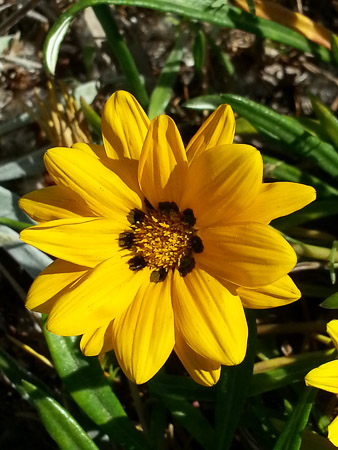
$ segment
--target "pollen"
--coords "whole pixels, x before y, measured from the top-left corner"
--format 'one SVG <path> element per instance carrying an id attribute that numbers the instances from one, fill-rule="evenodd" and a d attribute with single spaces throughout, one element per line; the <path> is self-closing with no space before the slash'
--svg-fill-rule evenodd
<path id="1" fill-rule="evenodd" d="M 180 273 L 183 276 L 192 271 L 195 265 L 193 253 L 199 253 L 203 251 L 203 244 L 194 227 L 196 220 L 191 209 L 180 212 L 177 206 L 174 202 L 159 202 L 157 210 L 146 202 L 147 212 L 135 209 L 130 212 L 127 217 L 130 223 L 130 228 L 119 235 L 119 246 L 130 251 L 129 268 L 134 271 L 140 270 L 147 266 L 151 271 L 150 281 L 157 282 L 164 281 L 169 270 L 177 269 Z"/>

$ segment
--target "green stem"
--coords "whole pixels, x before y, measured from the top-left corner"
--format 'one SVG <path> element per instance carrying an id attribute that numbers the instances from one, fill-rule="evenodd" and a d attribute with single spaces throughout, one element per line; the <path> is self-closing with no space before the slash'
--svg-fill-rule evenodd
<path id="1" fill-rule="evenodd" d="M 134 60 L 130 52 L 119 31 L 115 21 L 111 14 L 109 6 L 104 4 L 93 6 L 94 13 L 102 26 L 106 35 L 108 43 L 114 55 L 117 59 L 120 65 L 122 70 L 125 74 L 130 85 L 130 88 L 140 102 L 143 107 L 146 109 L 149 103 L 149 98 L 144 85 L 141 80 L 139 73 Z"/>

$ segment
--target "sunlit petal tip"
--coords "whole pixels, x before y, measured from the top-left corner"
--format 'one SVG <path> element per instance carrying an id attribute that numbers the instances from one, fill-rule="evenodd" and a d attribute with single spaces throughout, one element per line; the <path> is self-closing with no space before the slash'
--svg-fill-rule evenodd
<path id="1" fill-rule="evenodd" d="M 305 381 L 306 385 L 312 386 L 317 388 L 322 389 L 335 394 L 338 394 L 338 379 L 337 375 L 338 371 L 338 360 L 334 360 L 327 363 L 323 364 L 316 368 L 311 370 L 305 377 Z"/>
<path id="2" fill-rule="evenodd" d="M 133 95 L 125 91 L 116 91 L 107 101 L 103 111 L 101 123 L 102 132 L 105 149 L 108 156 L 113 159 L 129 158 L 132 159 L 139 159 L 141 148 L 149 126 L 149 120 L 142 108 Z"/>
<path id="3" fill-rule="evenodd" d="M 223 145 L 232 144 L 235 132 L 235 120 L 231 105 L 223 104 L 218 107 L 208 118 L 202 125 L 190 141 L 187 147 L 187 152 L 189 163 L 191 163 L 194 158 L 202 154 L 207 149 Z"/>
<path id="4" fill-rule="evenodd" d="M 328 427 L 328 438 L 333 445 L 337 447 L 338 447 L 338 417 L 336 417 Z"/>
<path id="5" fill-rule="evenodd" d="M 327 332 L 330 336 L 336 348 L 338 348 L 338 320 L 331 320 L 327 325 Z"/>
<path id="6" fill-rule="evenodd" d="M 100 327 L 94 330 L 90 330 L 85 333 L 82 337 L 80 342 L 80 346 L 82 353 L 86 356 L 96 356 L 102 353 L 104 347 L 105 341 L 105 335 L 107 328 L 109 324 Z"/>

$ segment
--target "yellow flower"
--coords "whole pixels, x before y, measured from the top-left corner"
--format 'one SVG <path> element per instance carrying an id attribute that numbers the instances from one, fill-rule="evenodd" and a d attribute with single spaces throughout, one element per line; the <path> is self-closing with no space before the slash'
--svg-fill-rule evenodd
<path id="1" fill-rule="evenodd" d="M 309 385 L 338 395 L 338 359 L 324 364 L 312 370 L 306 375 L 305 380 L 306 385 Z M 338 417 L 336 417 L 328 428 L 328 439 L 338 448 Z M 332 320 L 327 325 L 327 331 L 331 338 L 337 350 L 338 350 L 338 320 Z"/>
<path id="2" fill-rule="evenodd" d="M 22 240 L 57 258 L 34 282 L 28 294 L 27 308 L 49 314 L 47 329 L 58 335 L 82 335 L 81 348 L 85 355 L 95 355 L 113 349 L 122 369 L 129 378 L 137 383 L 144 383 L 157 373 L 174 350 L 193 379 L 202 384 L 211 385 L 218 381 L 221 364 L 230 365 L 239 364 L 245 356 L 247 343 L 247 327 L 243 306 L 250 308 L 274 307 L 296 301 L 301 295 L 287 274 L 296 264 L 295 252 L 279 233 L 268 225 L 272 219 L 291 213 L 315 199 L 315 189 L 304 185 L 289 183 L 262 183 L 263 166 L 260 152 L 248 145 L 232 145 L 235 123 L 231 107 L 221 105 L 201 127 L 185 149 L 177 127 L 170 117 L 162 115 L 150 121 L 133 96 L 121 90 L 110 97 L 104 109 L 102 120 L 103 146 L 76 143 L 72 149 L 54 148 L 46 152 L 45 165 L 56 185 L 28 194 L 21 199 L 20 206 L 40 224 L 22 232 Z"/>

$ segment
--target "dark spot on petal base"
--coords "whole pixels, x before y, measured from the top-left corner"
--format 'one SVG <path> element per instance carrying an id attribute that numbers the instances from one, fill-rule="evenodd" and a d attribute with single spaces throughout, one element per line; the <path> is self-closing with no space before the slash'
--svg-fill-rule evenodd
<path id="1" fill-rule="evenodd" d="M 182 214 L 183 216 L 182 218 L 183 222 L 191 226 L 194 226 L 196 222 L 196 218 L 195 217 L 192 209 L 188 208 L 189 209 L 185 209 Z"/>
<path id="2" fill-rule="evenodd" d="M 195 253 L 200 253 L 203 251 L 204 247 L 204 246 L 200 237 L 196 235 L 194 236 L 193 236 L 191 240 L 191 244 L 192 248 Z"/>
<path id="3" fill-rule="evenodd" d="M 144 220 L 145 214 L 144 212 L 136 208 L 135 208 L 128 213 L 127 218 L 131 225 L 135 225 L 136 223 L 140 223 Z"/>
<path id="4" fill-rule="evenodd" d="M 168 273 L 166 269 L 162 268 L 159 268 L 161 269 L 152 272 L 150 276 L 150 281 L 156 283 L 164 281 Z"/>
<path id="5" fill-rule="evenodd" d="M 143 256 L 140 256 L 138 255 L 132 258 L 128 261 L 129 267 L 132 271 L 138 271 L 144 268 L 147 264 Z"/>

